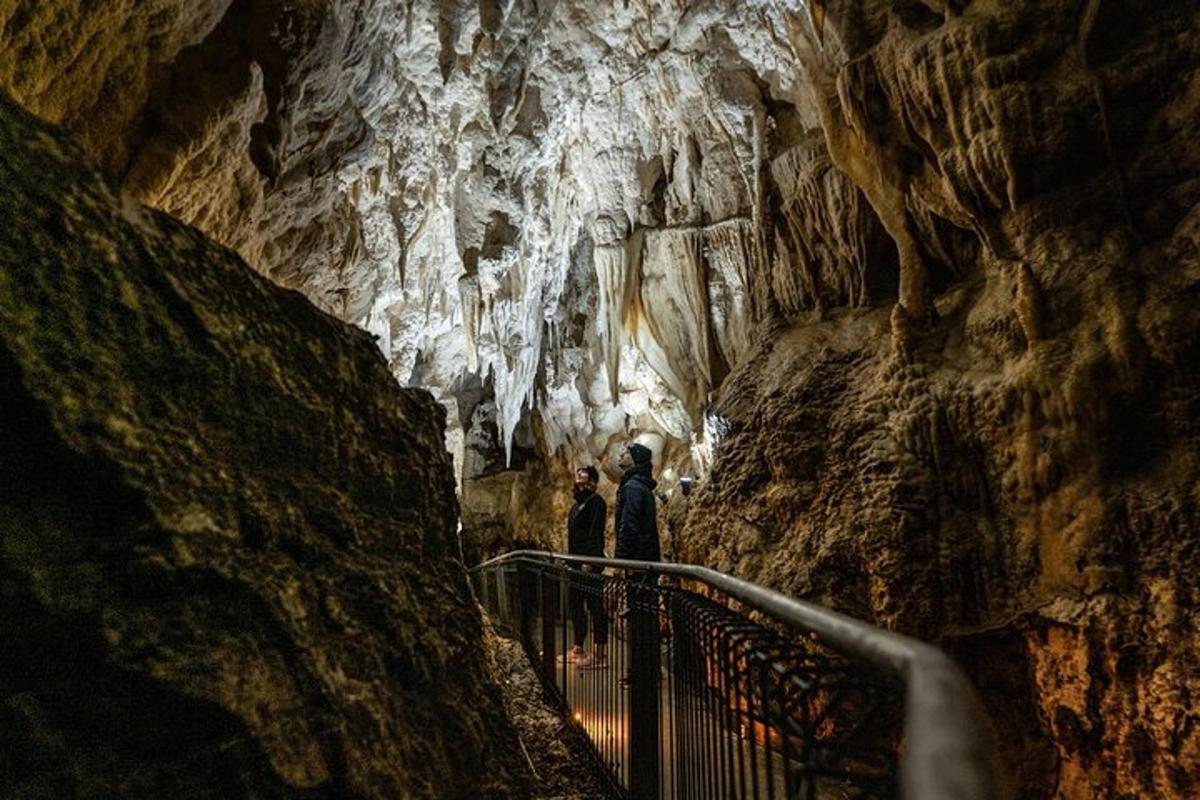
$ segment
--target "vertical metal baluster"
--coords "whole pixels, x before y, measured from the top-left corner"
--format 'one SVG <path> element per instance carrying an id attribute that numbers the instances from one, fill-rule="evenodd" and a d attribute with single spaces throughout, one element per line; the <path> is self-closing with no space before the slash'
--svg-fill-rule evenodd
<path id="1" fill-rule="evenodd" d="M 790 703 L 788 699 L 788 682 L 781 677 L 779 682 L 780 698 L 780 717 L 779 726 L 781 741 L 781 764 L 783 772 L 785 793 L 785 800 L 794 800 L 796 790 L 792 767 L 790 724 Z"/>
<path id="2" fill-rule="evenodd" d="M 728 796 L 723 784 L 722 743 L 721 732 L 722 728 L 721 707 L 722 700 L 719 691 L 719 675 L 717 671 L 717 654 L 719 637 L 721 633 L 717 626 L 717 621 L 710 611 L 708 645 L 705 664 L 706 672 L 706 689 L 710 713 L 710 733 L 712 788 L 714 796 L 722 799 Z"/>
<path id="3" fill-rule="evenodd" d="M 546 676 L 545 669 L 545 656 L 546 644 L 544 640 L 544 585 L 541 570 L 534 571 L 537 589 L 534 616 L 538 647 L 538 659 L 536 667 L 539 679 L 543 682 L 543 689 Z"/>
<path id="4" fill-rule="evenodd" d="M 693 679 L 692 691 L 694 716 L 695 756 L 693 763 L 696 787 L 696 797 L 707 798 L 707 772 L 709 755 L 707 749 L 705 736 L 704 669 L 704 642 L 705 632 L 701 609 L 693 604 L 693 620 L 694 640 L 692 669 Z"/>
<path id="5" fill-rule="evenodd" d="M 659 628 L 659 644 L 656 654 L 656 664 L 658 671 L 657 702 L 659 709 L 659 733 L 657 746 L 659 750 L 659 798 L 668 798 L 671 794 L 667 786 L 671 755 L 668 744 L 670 732 L 669 689 L 669 668 L 663 675 L 663 658 L 662 645 L 664 641 L 662 633 L 662 614 L 666 613 L 669 621 L 670 599 L 670 587 L 665 587 L 661 590 L 656 611 L 656 624 Z M 667 650 L 668 664 L 671 641 L 668 637 L 665 641 Z"/>
<path id="6" fill-rule="evenodd" d="M 764 754 L 767 794 L 768 800 L 774 800 L 776 796 L 775 787 L 774 760 L 771 745 L 771 733 L 774 714 L 771 704 L 771 675 L 772 669 L 771 660 L 768 656 L 764 661 L 761 677 L 760 690 L 762 696 L 764 725 Z"/>
<path id="7" fill-rule="evenodd" d="M 554 647 L 551 638 L 552 631 L 547 631 L 549 618 L 548 609 L 549 589 L 547 585 L 547 578 L 543 567 L 538 572 L 539 598 L 539 625 L 541 644 L 541 677 L 544 689 L 548 689 L 554 680 L 554 667 L 553 662 L 554 654 Z"/>
<path id="8" fill-rule="evenodd" d="M 610 634 L 610 659 L 611 669 L 607 686 L 607 704 L 610 716 L 609 726 L 613 733 L 611 740 L 614 773 L 617 769 L 621 759 L 618 754 L 621 741 L 621 717 L 619 709 L 620 691 L 619 681 L 623 668 L 623 633 L 621 629 L 621 619 L 619 615 L 620 605 L 619 593 L 621 588 L 618 574 L 610 587 L 614 596 L 613 609 L 614 607 L 613 624 Z"/>
<path id="9" fill-rule="evenodd" d="M 703 681 L 702 686 L 705 715 L 705 738 L 706 784 L 708 796 L 719 799 L 719 768 L 716 726 L 717 721 L 711 680 L 712 644 L 715 633 L 711 618 L 706 615 L 703 628 L 704 632 L 701 664 Z"/>
<path id="10" fill-rule="evenodd" d="M 686 754 L 681 729 L 683 724 L 682 707 L 685 683 L 683 679 L 683 667 L 686 650 L 683 616 L 685 607 L 682 599 L 678 598 L 672 608 L 672 652 L 671 675 L 672 735 L 673 750 L 672 769 L 673 797 L 679 799 L 686 797 L 683 787 L 683 772 L 686 762 Z"/>
<path id="11" fill-rule="evenodd" d="M 675 727 L 677 742 L 676 784 L 678 788 L 678 796 L 685 799 L 690 797 L 690 781 L 691 759 L 689 731 L 688 727 L 690 720 L 688 701 L 689 697 L 689 684 L 690 632 L 688 616 L 691 605 L 682 602 L 677 612 L 676 646 L 678 650 L 676 668 Z"/>
<path id="12" fill-rule="evenodd" d="M 697 799 L 702 796 L 702 770 L 704 754 L 700 738 L 701 712 L 699 701 L 699 662 L 700 636 L 699 623 L 694 605 L 689 604 L 688 624 L 688 652 L 687 667 L 688 683 L 687 692 L 689 753 L 688 754 L 688 773 L 689 797 Z"/>
<path id="13" fill-rule="evenodd" d="M 617 708 L 616 724 L 620 725 L 620 733 L 618 739 L 620 757 L 618 762 L 622 777 L 622 784 L 624 788 L 629 789 L 627 749 L 629 741 L 628 717 L 625 712 L 625 693 L 627 689 L 622 689 L 619 678 L 615 690 L 615 696 Z M 626 628 L 627 616 L 623 617 L 618 613 L 619 625 L 621 637 L 619 675 L 622 679 L 627 675 L 628 665 L 628 636 Z M 619 611 L 625 609 L 628 603 L 627 578 L 622 574 L 620 585 L 621 595 L 618 604 Z"/>
<path id="14" fill-rule="evenodd" d="M 747 746 L 750 758 L 750 772 L 753 798 L 760 798 L 760 783 L 758 747 L 756 742 L 755 727 L 756 714 L 754 707 L 757 683 L 754 678 L 755 663 L 757 660 L 753 652 L 747 652 L 746 692 Z"/>
<path id="15" fill-rule="evenodd" d="M 737 717 L 733 711 L 733 689 L 730 678 L 734 655 L 737 651 L 737 646 L 727 637 L 725 645 L 725 655 L 721 662 L 721 678 L 725 685 L 724 691 L 720 695 L 725 698 L 725 758 L 730 768 L 730 797 L 739 796 L 740 784 L 740 771 L 737 764 L 737 757 L 734 751 L 738 743 Z"/>
<path id="16" fill-rule="evenodd" d="M 733 683 L 733 700 L 735 704 L 736 714 L 734 721 L 737 737 L 738 783 L 742 799 L 748 797 L 747 788 L 747 778 L 744 729 L 744 711 L 745 701 L 743 689 L 744 668 L 741 663 L 744 656 L 742 648 L 743 641 L 739 638 L 735 645 L 730 667 L 730 673 Z"/>
<path id="17" fill-rule="evenodd" d="M 611 726 L 611 714 L 607 706 L 607 688 L 613 668 L 610 660 L 608 669 L 594 673 L 591 692 L 593 709 L 595 714 L 595 729 L 598 740 L 602 742 L 606 770 L 609 769 L 612 739 L 608 735 L 609 726 Z M 607 615 L 607 608 L 605 602 L 606 579 L 602 575 L 597 581 L 597 591 L 599 592 L 601 613 Z M 608 644 L 605 649 L 611 659 L 613 635 L 613 625 L 608 623 Z"/>
<path id="18" fill-rule="evenodd" d="M 735 797 L 736 780 L 733 747 L 736 739 L 735 722 L 731 708 L 731 689 L 729 679 L 730 660 L 732 656 L 727 630 L 721 644 L 719 655 L 719 688 L 722 706 L 723 734 L 723 761 L 726 777 L 722 789 L 726 797 Z"/>
<path id="19" fill-rule="evenodd" d="M 691 702 L 692 714 L 692 734 L 696 739 L 696 755 L 692 763 L 692 773 L 695 777 L 696 787 L 696 799 L 707 798 L 706 786 L 708 754 L 704 737 L 704 631 L 703 622 L 700 618 L 700 609 L 696 608 L 692 612 Z"/>
<path id="20" fill-rule="evenodd" d="M 613 661 L 613 671 L 609 686 L 609 702 L 612 715 L 611 727 L 613 731 L 614 770 L 623 770 L 624 724 L 623 711 L 621 707 L 622 699 L 620 680 L 624 673 L 624 656 L 625 640 L 623 626 L 623 619 L 620 614 L 623 586 L 619 572 L 613 582 L 614 600 L 614 625 L 613 629 L 614 645 L 611 657 Z M 627 789 L 627 784 L 622 776 L 620 785 Z"/>
<path id="21" fill-rule="evenodd" d="M 609 689 L 615 668 L 615 649 L 613 643 L 615 639 L 615 623 L 610 622 L 608 629 L 608 647 L 609 669 L 598 674 L 593 692 L 597 714 L 597 734 L 604 743 L 604 757 L 606 770 L 611 771 L 613 760 L 613 740 L 610 734 L 613 717 L 610 705 L 610 696 Z M 607 577 L 602 577 L 600 582 L 601 604 L 602 612 L 608 614 L 605 594 L 607 587 Z"/>
<path id="22" fill-rule="evenodd" d="M 682 701 L 681 708 L 683 740 L 683 752 L 681 768 L 683 796 L 686 800 L 694 800 L 694 750 L 692 697 L 693 693 L 693 674 L 692 670 L 694 633 L 692 626 L 691 608 L 689 604 L 683 616 L 682 644 L 685 652 L 682 661 Z"/>
<path id="23" fill-rule="evenodd" d="M 703 729 L 704 777 L 705 797 L 715 797 L 714 773 L 715 763 L 715 749 L 712 733 L 713 711 L 709 682 L 709 647 L 712 631 L 706 615 L 700 618 L 701 626 L 699 670 L 701 681 L 700 685 Z"/>
<path id="24" fill-rule="evenodd" d="M 562 624 L 556 624 L 555 638 L 557 643 L 556 652 L 560 651 L 563 658 L 562 683 L 560 694 L 565 713 L 571 713 L 568 705 L 567 686 L 567 667 L 566 658 L 569 645 L 567 641 L 566 621 L 565 594 L 564 577 L 562 572 L 557 572 L 554 582 L 557 588 L 555 603 L 556 616 L 555 622 L 562 620 Z M 554 685 L 558 685 L 557 677 Z"/>

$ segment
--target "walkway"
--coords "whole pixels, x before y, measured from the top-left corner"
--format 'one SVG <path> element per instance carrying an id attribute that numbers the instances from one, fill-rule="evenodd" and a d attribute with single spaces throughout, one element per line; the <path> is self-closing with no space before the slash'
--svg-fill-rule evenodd
<path id="1" fill-rule="evenodd" d="M 972 687 L 946 655 L 929 645 L 712 570 L 690 565 L 620 561 L 521 551 L 484 563 L 472 571 L 478 596 L 499 629 L 521 642 L 546 690 L 591 739 L 597 772 L 607 777 L 610 797 L 656 800 L 868 798 L 904 797 L 925 800 L 1005 800 L 991 731 Z M 591 622 L 609 620 L 609 669 L 582 670 L 561 660 L 573 639 L 572 612 L 580 598 Z M 568 564 L 605 568 L 604 576 L 587 576 Z M 620 678 L 631 673 L 632 687 L 623 688 Z"/>
<path id="2" fill-rule="evenodd" d="M 749 738 L 744 724 L 736 732 L 725 730 L 713 697 L 699 691 L 681 692 L 671 669 L 671 639 L 663 638 L 660 660 L 660 797 L 666 800 L 676 798 L 787 797 L 783 773 L 770 768 L 770 758 L 779 763 L 779 757 Z M 629 690 L 618 685 L 620 677 L 626 674 L 630 658 L 626 624 L 617 621 L 610 633 L 610 666 L 604 670 L 581 669 L 571 664 L 557 666 L 554 682 L 572 710 L 572 718 L 585 729 L 604 762 L 626 787 L 630 785 L 629 732 Z M 745 763 L 748 784 L 738 792 L 724 784 L 718 769 L 687 769 L 686 764 L 705 765 L 704 754 L 715 749 Z M 567 623 L 567 643 L 574 642 L 574 625 Z M 820 792 L 819 797 L 841 798 L 851 795 Z M 768 790 L 769 777 L 773 775 L 773 786 Z"/>

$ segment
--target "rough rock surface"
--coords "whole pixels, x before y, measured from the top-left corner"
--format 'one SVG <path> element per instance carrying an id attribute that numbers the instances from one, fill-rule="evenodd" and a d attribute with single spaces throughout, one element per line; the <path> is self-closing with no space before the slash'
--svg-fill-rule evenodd
<path id="1" fill-rule="evenodd" d="M 502 691 L 506 708 L 517 730 L 535 777 L 535 797 L 541 800 L 591 800 L 605 796 L 605 791 L 598 778 L 589 753 L 586 734 L 565 722 L 561 714 L 546 702 L 544 690 L 523 649 L 517 641 L 499 636 L 489 629 L 484 641 L 490 667 Z"/>
<path id="2" fill-rule="evenodd" d="M 681 557 L 709 563 L 943 642 L 966 663 L 992 708 L 1024 796 L 1187 797 L 1200 780 L 1200 638 L 1190 617 L 1200 597 L 1194 561 L 1200 540 L 1200 373 L 1198 294 L 1200 285 L 1200 18 L 1191 4 L 1077 3 L 1070 13 L 1046 12 L 1042 4 L 828 3 L 824 48 L 812 57 L 831 154 L 869 198 L 901 252 L 900 304 L 890 312 L 842 310 L 821 321 L 779 330 L 727 378 L 710 412 L 715 417 L 710 478 L 690 500 L 685 523 L 674 516 Z"/>
<path id="3" fill-rule="evenodd" d="M 454 534 L 457 511 L 450 461 L 443 444 L 443 412 L 426 392 L 398 387 L 369 336 L 320 312 L 299 294 L 275 286 L 198 232 L 112 192 L 73 144 L 0 97 L 0 513 L 0 794 L 6 797 L 355 798 L 528 797 L 528 772 L 496 684 L 485 667 L 480 615 L 469 590 Z"/>
<path id="4" fill-rule="evenodd" d="M 1200 780 L 1197 607 L 1197 316 L 1200 210 L 1200 8 L 1187 0 L 624 0 L 620 3 L 513 0 L 245 0 L 212 6 L 155 0 L 164 13 L 142 18 L 129 3 L 17 2 L 0 9 L 0 81 L 33 109 L 65 123 L 132 191 L 238 249 L 254 266 L 376 335 L 399 380 L 429 387 L 450 411 L 449 432 L 464 499 L 464 542 L 473 557 L 519 542 L 554 542 L 561 527 L 567 463 L 610 459 L 620 439 L 638 434 L 654 449 L 669 492 L 677 470 L 705 478 L 688 502 L 672 497 L 669 525 L 678 553 L 949 643 L 991 698 L 1027 796 L 1185 797 Z"/>

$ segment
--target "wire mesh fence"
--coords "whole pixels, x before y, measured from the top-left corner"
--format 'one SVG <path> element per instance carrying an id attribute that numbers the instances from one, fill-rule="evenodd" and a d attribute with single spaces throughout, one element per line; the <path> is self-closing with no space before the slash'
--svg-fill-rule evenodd
<path id="1" fill-rule="evenodd" d="M 638 570 L 607 570 L 545 558 L 525 557 L 490 563 L 472 572 L 478 596 L 500 631 L 521 641 L 551 700 L 590 740 L 596 767 L 613 798 L 763 798 L 787 800 L 822 798 L 888 798 L 897 795 L 896 746 L 900 736 L 902 687 L 895 680 L 827 650 L 804 631 L 779 619 L 747 617 L 709 587 Z"/>

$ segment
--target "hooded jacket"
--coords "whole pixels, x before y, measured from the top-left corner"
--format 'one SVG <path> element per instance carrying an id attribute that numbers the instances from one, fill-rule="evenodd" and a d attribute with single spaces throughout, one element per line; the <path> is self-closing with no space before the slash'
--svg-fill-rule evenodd
<path id="1" fill-rule="evenodd" d="M 588 495 L 576 501 L 569 513 L 568 520 L 568 553 L 572 555 L 604 557 L 605 529 L 607 507 L 604 499 L 595 492 L 590 492 Z"/>
<path id="2" fill-rule="evenodd" d="M 628 468 L 621 479 L 616 498 L 616 558 L 647 561 L 661 561 L 654 492 L 658 482 L 651 477 L 649 465 L 641 464 Z"/>

